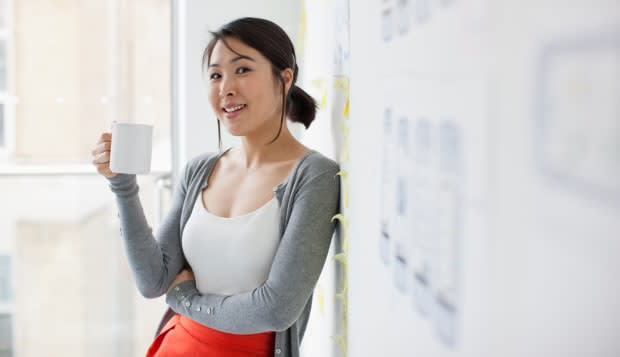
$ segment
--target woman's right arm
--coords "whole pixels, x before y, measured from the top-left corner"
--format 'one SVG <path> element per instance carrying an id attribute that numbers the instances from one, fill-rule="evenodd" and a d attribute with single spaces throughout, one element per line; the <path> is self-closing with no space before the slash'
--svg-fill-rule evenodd
<path id="1" fill-rule="evenodd" d="M 155 235 L 147 221 L 138 195 L 139 189 L 135 175 L 117 174 L 110 171 L 109 166 L 109 154 L 111 139 L 110 133 L 104 133 L 92 153 L 94 158 L 93 162 L 99 173 L 108 179 L 110 187 L 116 197 L 122 237 L 129 262 L 132 271 L 138 288 L 142 295 L 148 298 L 154 298 L 165 294 L 170 284 L 185 265 L 181 248 L 180 231 L 181 212 L 186 193 L 186 172 L 182 175 L 181 179 L 174 192 L 170 211 L 165 217 Z"/>

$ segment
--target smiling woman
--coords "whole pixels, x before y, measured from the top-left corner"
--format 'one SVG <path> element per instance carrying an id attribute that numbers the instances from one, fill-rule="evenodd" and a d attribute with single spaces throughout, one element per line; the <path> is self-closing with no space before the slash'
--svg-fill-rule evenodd
<path id="1" fill-rule="evenodd" d="M 253 135 L 273 135 L 270 123 L 281 121 L 282 105 L 282 89 L 279 83 L 282 81 L 290 88 L 293 73 L 289 67 L 275 78 L 269 60 L 258 51 L 235 38 L 232 38 L 216 42 L 212 49 L 208 66 L 208 93 L 211 106 L 218 119 L 232 135 L 238 136 Z M 282 76 L 281 80 L 276 79 Z"/>
<path id="2" fill-rule="evenodd" d="M 126 250 L 138 288 L 145 297 L 157 297 L 165 294 L 170 309 L 162 323 L 163 327 L 147 352 L 147 356 L 159 357 L 168 356 L 209 355 L 224 357 L 251 356 L 297 356 L 310 314 L 313 290 L 324 264 L 336 224 L 330 219 L 338 212 L 340 186 L 337 163 L 300 143 L 289 131 L 285 117 L 309 127 L 316 114 L 316 102 L 295 84 L 299 71 L 293 46 L 285 32 L 273 22 L 256 18 L 242 18 L 227 24 L 214 33 L 204 52 L 203 59 L 208 75 L 208 98 L 217 119 L 231 134 L 240 138 L 240 145 L 224 150 L 218 152 L 201 154 L 188 162 L 182 175 L 169 212 L 154 236 L 143 214 L 135 175 L 117 174 L 109 169 L 111 135 L 103 133 L 93 153 L 93 162 L 99 173 L 107 178 L 116 197 Z"/>
<path id="3" fill-rule="evenodd" d="M 237 117 L 236 110 L 245 111 L 247 103 L 236 102 L 231 99 L 237 95 L 236 91 L 242 91 L 248 95 L 258 95 L 255 105 L 261 105 L 254 110 L 259 117 L 272 119 L 279 118 L 280 126 L 274 140 L 279 136 L 283 127 L 285 115 L 293 122 L 300 122 L 308 129 L 316 114 L 316 103 L 313 98 L 295 84 L 299 70 L 293 44 L 283 30 L 271 22 L 262 19 L 244 18 L 225 25 L 218 31 L 212 33 L 213 37 L 203 53 L 203 67 L 207 66 L 209 85 L 209 97 L 211 105 L 218 118 L 218 139 L 221 147 L 220 122 L 224 118 L 231 119 Z M 266 93 L 255 93 L 256 90 L 267 91 Z M 264 83 L 272 83 L 271 89 Z"/>

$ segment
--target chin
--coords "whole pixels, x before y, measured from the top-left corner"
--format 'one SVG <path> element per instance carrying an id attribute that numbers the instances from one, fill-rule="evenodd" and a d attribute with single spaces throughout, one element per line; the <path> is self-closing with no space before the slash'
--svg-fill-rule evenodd
<path id="1" fill-rule="evenodd" d="M 241 136 L 245 136 L 246 134 L 246 130 L 242 130 L 244 129 L 236 126 L 223 125 L 228 133 L 232 136 L 238 137 Z"/>

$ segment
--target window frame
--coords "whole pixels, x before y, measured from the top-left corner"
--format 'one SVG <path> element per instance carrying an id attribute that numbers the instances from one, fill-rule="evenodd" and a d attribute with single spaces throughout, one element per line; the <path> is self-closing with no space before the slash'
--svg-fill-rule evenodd
<path id="1" fill-rule="evenodd" d="M 4 0 L 0 7 L 0 12 L 4 14 L 3 23 L 3 27 L 0 27 L 0 42 L 3 42 L 5 47 L 5 88 L 0 90 L 0 101 L 2 113 L 3 129 L 0 135 L 2 135 L 2 145 L 0 145 L 0 160 L 9 158 L 14 154 L 15 150 L 14 111 L 14 105 L 17 101 L 15 96 L 10 94 L 11 90 L 11 81 L 10 74 L 13 67 L 12 53 L 13 39 L 12 30 L 13 26 L 12 9 L 12 0 Z M 9 316 L 11 320 L 11 354 L 14 354 L 15 338 L 15 272 L 14 253 L 10 247 L 4 247 L 0 249 L 0 255 L 9 257 L 8 269 L 9 301 L 0 301 L 0 314 Z"/>

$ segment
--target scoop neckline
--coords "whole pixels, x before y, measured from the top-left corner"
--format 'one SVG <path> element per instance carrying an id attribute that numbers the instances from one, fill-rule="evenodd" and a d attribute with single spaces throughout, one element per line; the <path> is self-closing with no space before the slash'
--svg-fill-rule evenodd
<path id="1" fill-rule="evenodd" d="M 204 212 L 211 217 L 223 220 L 233 220 L 236 218 L 242 218 L 251 215 L 269 205 L 274 200 L 278 200 L 277 192 L 281 187 L 285 186 L 301 164 L 307 157 L 316 152 L 316 150 L 309 148 L 309 150 L 299 157 L 284 180 L 274 186 L 273 189 L 274 194 L 272 199 L 271 199 L 255 210 L 244 214 L 230 217 L 219 216 L 212 213 L 207 210 L 202 201 L 202 192 L 208 188 L 208 181 L 218 160 L 234 147 L 230 147 L 218 153 L 213 161 L 208 168 L 203 179 L 203 183 L 197 195 L 196 200 L 202 212 Z"/>
<path id="2" fill-rule="evenodd" d="M 286 185 L 290 179 L 294 174 L 297 170 L 300 165 L 307 157 L 316 152 L 317 151 L 309 147 L 309 150 L 299 157 L 287 176 L 280 182 L 273 187 L 273 191 L 276 192 L 280 188 Z M 203 183 L 201 187 L 201 191 L 207 188 L 209 179 L 218 160 L 234 147 L 230 147 L 218 153 L 213 161 L 209 166 L 205 175 L 203 179 Z"/>
<path id="3" fill-rule="evenodd" d="M 236 220 L 250 217 L 258 213 L 263 210 L 270 205 L 273 201 L 278 199 L 274 193 L 272 198 L 257 208 L 249 212 L 229 217 L 220 216 L 210 212 L 204 205 L 201 194 L 199 194 L 196 200 L 196 205 L 198 205 L 199 209 L 208 216 L 216 219 L 228 221 Z"/>

